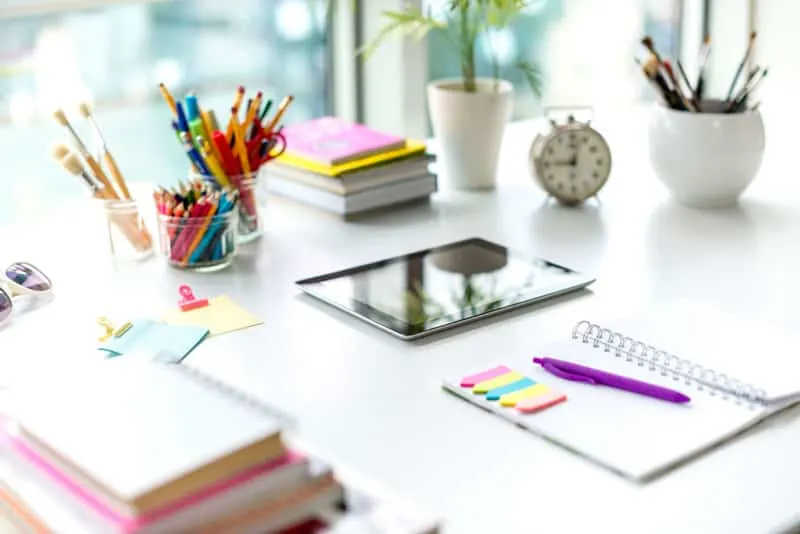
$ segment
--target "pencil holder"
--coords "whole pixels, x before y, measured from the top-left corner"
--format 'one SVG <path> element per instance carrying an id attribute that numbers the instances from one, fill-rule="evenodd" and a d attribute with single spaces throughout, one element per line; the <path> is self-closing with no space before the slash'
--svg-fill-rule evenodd
<path id="1" fill-rule="evenodd" d="M 260 237 L 262 230 L 262 215 L 258 192 L 258 171 L 242 175 L 227 177 L 231 188 L 237 190 L 239 194 L 238 211 L 238 219 L 236 231 L 237 243 L 245 243 Z M 205 175 L 195 175 L 189 178 L 200 179 L 214 189 L 219 190 L 225 188 L 215 177 Z"/>
<path id="2" fill-rule="evenodd" d="M 140 211 L 138 202 L 134 200 L 101 200 L 109 246 L 111 253 L 115 259 L 124 260 L 141 260 L 151 256 L 153 252 L 153 239 L 145 224 Z"/>
<path id="3" fill-rule="evenodd" d="M 194 270 L 200 272 L 209 272 L 223 269 L 231 264 L 236 250 L 236 229 L 238 210 L 234 209 L 224 213 L 208 217 L 177 217 L 166 215 L 159 215 L 159 234 L 162 252 L 170 265 L 176 268 Z"/>
<path id="4" fill-rule="evenodd" d="M 725 102 L 710 100 L 699 103 L 701 112 L 690 112 L 675 110 L 660 104 L 655 105 L 649 122 L 649 154 L 652 167 L 659 180 L 665 185 L 674 201 L 689 206 L 703 208 L 719 208 L 734 205 L 756 176 L 761 166 L 765 145 L 764 125 L 759 110 L 736 113 L 724 113 Z"/>

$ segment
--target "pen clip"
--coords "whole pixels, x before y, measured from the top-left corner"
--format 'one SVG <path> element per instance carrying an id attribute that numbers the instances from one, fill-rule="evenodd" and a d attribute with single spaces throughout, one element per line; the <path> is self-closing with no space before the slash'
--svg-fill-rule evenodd
<path id="1" fill-rule="evenodd" d="M 546 362 L 541 364 L 546 371 L 555 376 L 563 379 L 575 382 L 580 382 L 595 385 L 599 383 L 590 377 L 565 371 L 561 369 L 556 365 L 550 362 Z"/>

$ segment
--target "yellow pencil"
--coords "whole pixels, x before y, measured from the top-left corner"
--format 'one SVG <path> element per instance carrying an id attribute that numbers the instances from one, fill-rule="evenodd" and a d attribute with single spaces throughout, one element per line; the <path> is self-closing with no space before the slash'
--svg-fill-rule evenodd
<path id="1" fill-rule="evenodd" d="M 289 106 L 293 100 L 293 95 L 287 95 L 282 101 L 278 108 L 275 115 L 268 125 L 263 128 L 265 133 L 268 135 L 270 134 L 281 119 Z"/>
<path id="2" fill-rule="evenodd" d="M 232 107 L 232 116 L 227 126 L 226 137 L 229 144 L 233 135 L 233 127 L 232 122 L 235 117 L 238 121 L 238 114 L 245 92 L 244 86 L 239 86 L 236 93 L 234 103 Z"/>
<path id="3" fill-rule="evenodd" d="M 229 181 L 219 162 L 220 162 L 212 151 L 211 144 L 205 139 L 199 136 L 198 136 L 197 141 L 200 147 L 201 152 L 211 172 L 220 184 L 221 186 L 226 187 L 230 185 Z"/>
<path id="4" fill-rule="evenodd" d="M 263 92 L 259 91 L 247 111 L 245 120 L 243 124 L 243 130 L 246 135 L 249 131 L 256 117 L 261 106 L 261 102 L 263 97 Z"/>
<path id="5" fill-rule="evenodd" d="M 246 145 L 245 142 L 241 126 L 232 107 L 232 113 L 231 120 L 229 124 L 232 127 L 235 138 L 235 144 L 236 150 L 242 169 L 244 175 L 250 175 L 250 168 Z"/>
<path id="6" fill-rule="evenodd" d="M 159 86 L 160 91 L 164 99 L 170 108 L 173 116 L 177 117 L 176 101 L 167 88 L 164 83 L 160 83 Z"/>
<path id="7" fill-rule="evenodd" d="M 209 113 L 206 111 L 201 109 L 200 112 L 201 121 L 202 121 L 205 133 L 206 134 L 205 138 L 210 146 L 211 150 L 218 162 L 222 161 L 222 157 L 214 143 L 210 143 L 213 138 L 214 129 Z"/>

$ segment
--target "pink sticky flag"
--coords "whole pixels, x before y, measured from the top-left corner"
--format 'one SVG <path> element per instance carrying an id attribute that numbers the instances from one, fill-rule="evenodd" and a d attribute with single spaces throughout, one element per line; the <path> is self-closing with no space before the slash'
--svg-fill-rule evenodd
<path id="1" fill-rule="evenodd" d="M 550 390 L 542 394 L 526 398 L 516 403 L 516 409 L 522 413 L 532 413 L 540 411 L 567 400 L 566 394 Z"/>
<path id="2" fill-rule="evenodd" d="M 462 378 L 460 385 L 461 387 L 470 388 L 481 382 L 497 377 L 512 371 L 511 369 L 502 365 L 491 369 L 486 370 L 482 372 Z"/>

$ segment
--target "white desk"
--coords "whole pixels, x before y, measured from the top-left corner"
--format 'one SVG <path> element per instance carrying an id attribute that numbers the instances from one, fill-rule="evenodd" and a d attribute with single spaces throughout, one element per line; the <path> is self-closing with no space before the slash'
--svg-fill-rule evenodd
<path id="1" fill-rule="evenodd" d="M 58 284 L 58 297 L 48 306 L 23 314 L 0 333 L 0 369 L 24 362 L 58 373 L 73 358 L 85 357 L 52 332 L 71 330 L 64 336 L 98 335 L 91 321 L 100 314 L 154 313 L 177 300 L 176 285 L 189 282 L 203 296 L 226 292 L 266 321 L 264 326 L 207 340 L 185 362 L 295 414 L 302 438 L 442 515 L 450 533 L 612 532 L 623 533 L 767 533 L 800 524 L 800 420 L 786 416 L 645 486 L 637 486 L 441 391 L 438 383 L 444 375 L 488 367 L 504 357 L 528 353 L 537 343 L 565 335 L 552 329 L 581 318 L 581 308 L 594 298 L 614 301 L 616 295 L 687 295 L 797 330 L 800 326 L 800 288 L 794 283 L 800 271 L 800 213 L 789 194 L 778 194 L 783 179 L 769 153 L 763 172 L 739 209 L 700 213 L 671 205 L 648 168 L 642 115 L 598 126 L 608 134 L 614 156 L 613 176 L 603 195 L 603 206 L 569 210 L 547 205 L 526 174 L 525 152 L 534 130 L 530 123 L 509 127 L 499 190 L 489 193 L 440 193 L 430 207 L 419 207 L 350 224 L 287 203 L 271 202 L 265 236 L 258 244 L 244 250 L 234 268 L 211 275 L 183 274 L 154 261 L 136 266 L 111 267 L 91 239 L 70 239 L 69 222 L 52 226 L 37 242 L 24 239 L 22 229 L 0 232 L 2 261 L 25 258 L 46 267 Z M 292 283 L 297 278 L 475 235 L 597 274 L 594 295 L 520 313 L 417 344 L 407 344 L 298 294 Z"/>

